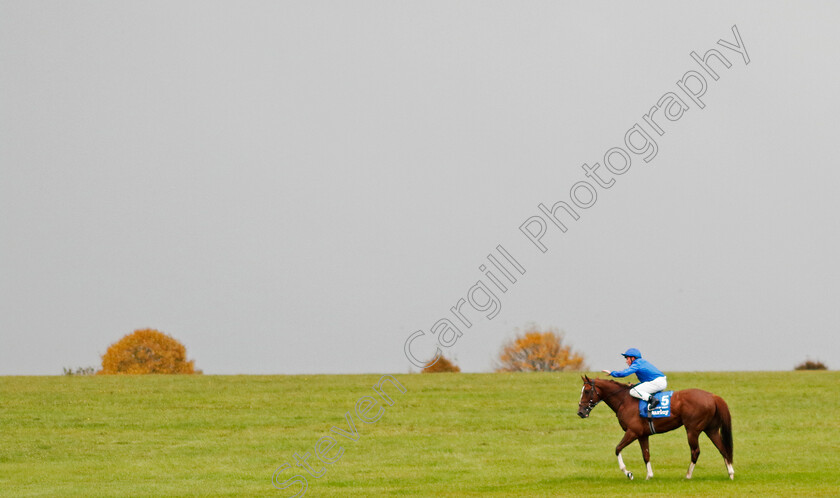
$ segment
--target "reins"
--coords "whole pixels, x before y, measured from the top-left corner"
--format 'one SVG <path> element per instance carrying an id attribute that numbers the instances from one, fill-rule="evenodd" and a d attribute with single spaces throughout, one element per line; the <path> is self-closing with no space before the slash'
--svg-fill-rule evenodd
<path id="1" fill-rule="evenodd" d="M 589 404 L 590 410 L 596 406 L 602 401 L 606 401 L 613 396 L 624 390 L 623 386 L 618 386 L 616 390 L 604 396 L 599 394 L 599 400 L 592 405 L 592 396 L 590 396 Z M 588 384 L 592 387 L 592 391 L 596 393 L 598 392 L 597 387 L 593 379 L 589 379 Z M 616 408 L 616 411 L 623 405 L 623 399 Z"/>

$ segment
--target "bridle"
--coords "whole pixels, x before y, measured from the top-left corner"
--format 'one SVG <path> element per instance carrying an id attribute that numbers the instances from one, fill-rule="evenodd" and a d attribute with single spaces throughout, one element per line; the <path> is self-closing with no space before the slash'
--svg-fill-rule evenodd
<path id="1" fill-rule="evenodd" d="M 598 393 L 594 381 L 588 378 L 585 383 L 585 384 L 590 386 L 591 390 L 590 391 L 587 407 L 588 411 L 590 411 L 602 401 L 602 399 Z M 598 400 L 593 403 L 593 401 L 596 395 L 598 396 Z"/>

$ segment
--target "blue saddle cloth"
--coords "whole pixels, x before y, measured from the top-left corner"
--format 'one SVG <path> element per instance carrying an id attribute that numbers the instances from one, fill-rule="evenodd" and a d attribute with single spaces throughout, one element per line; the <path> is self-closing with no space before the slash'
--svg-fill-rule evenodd
<path id="1" fill-rule="evenodd" d="M 641 416 L 645 418 L 662 418 L 670 416 L 670 398 L 674 391 L 661 391 L 653 396 L 658 399 L 660 403 L 655 409 L 648 413 L 647 402 L 643 400 L 639 400 L 639 411 Z"/>

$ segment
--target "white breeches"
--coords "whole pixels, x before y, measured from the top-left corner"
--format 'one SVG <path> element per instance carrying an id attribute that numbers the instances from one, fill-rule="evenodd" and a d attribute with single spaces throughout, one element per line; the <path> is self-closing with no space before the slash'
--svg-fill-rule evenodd
<path id="1" fill-rule="evenodd" d="M 647 382 L 641 383 L 631 389 L 630 392 L 631 396 L 647 401 L 648 401 L 652 394 L 665 390 L 667 386 L 666 376 L 662 376 Z"/>

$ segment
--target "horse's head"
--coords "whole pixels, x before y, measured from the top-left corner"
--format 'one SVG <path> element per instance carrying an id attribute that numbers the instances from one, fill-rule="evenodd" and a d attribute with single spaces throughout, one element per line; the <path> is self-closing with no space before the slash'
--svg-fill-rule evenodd
<path id="1" fill-rule="evenodd" d="M 579 404 L 579 409 L 577 413 L 581 418 L 587 418 L 592 410 L 601 400 L 600 394 L 595 384 L 594 380 L 588 378 L 588 376 L 583 376 L 582 379 L 584 382 L 581 393 L 581 396 Z"/>

